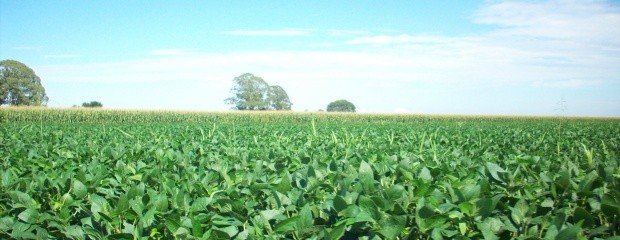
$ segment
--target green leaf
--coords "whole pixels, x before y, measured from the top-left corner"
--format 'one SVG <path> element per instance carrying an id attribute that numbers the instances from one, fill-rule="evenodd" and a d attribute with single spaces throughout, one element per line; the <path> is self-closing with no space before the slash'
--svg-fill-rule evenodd
<path id="1" fill-rule="evenodd" d="M 541 203 L 541 207 L 552 208 L 553 208 L 554 204 L 554 201 L 552 199 L 548 198 L 547 198 Z"/>
<path id="2" fill-rule="evenodd" d="M 35 227 L 29 224 L 22 223 L 22 222 L 17 221 L 13 224 L 12 229 L 11 234 L 10 234 L 12 238 L 17 239 L 23 238 L 26 239 L 36 239 L 36 237 L 34 233 L 32 233 L 32 231 Z"/>
<path id="3" fill-rule="evenodd" d="M 140 221 L 142 225 L 143 228 L 146 228 L 150 226 L 154 223 L 155 219 L 155 213 L 157 212 L 156 209 L 150 209 L 141 217 Z"/>
<path id="4" fill-rule="evenodd" d="M 169 231 L 174 233 L 175 232 L 179 229 L 180 225 L 180 219 L 178 215 L 170 215 L 166 217 L 165 222 L 166 227 Z"/>
<path id="5" fill-rule="evenodd" d="M 387 189 L 385 191 L 387 199 L 393 201 L 397 199 L 402 197 L 405 192 L 405 188 L 401 185 L 400 184 L 396 184 L 391 186 Z"/>
<path id="6" fill-rule="evenodd" d="M 431 182 L 433 178 L 430 172 L 430 171 L 427 167 L 423 167 L 420 171 L 419 175 L 418 175 L 420 179 L 421 179 L 426 182 Z"/>
<path id="7" fill-rule="evenodd" d="M 365 161 L 361 161 L 360 166 L 358 171 L 360 180 L 365 190 L 371 192 L 374 188 L 374 174 L 371 166 Z"/>
<path id="8" fill-rule="evenodd" d="M 358 206 L 356 205 L 349 205 L 341 212 L 344 217 L 349 218 L 356 218 L 360 217 L 360 210 Z M 371 216 L 367 216 L 371 219 L 369 221 L 373 220 L 372 219 Z"/>
<path id="9" fill-rule="evenodd" d="M 277 186 L 276 185 L 275 190 L 283 194 L 285 194 L 292 189 L 292 182 L 291 182 L 289 173 L 285 171 L 282 175 L 281 173 L 281 180 Z"/>
<path id="10" fill-rule="evenodd" d="M 71 225 L 66 228 L 66 231 L 64 231 L 65 236 L 72 239 L 85 239 L 84 237 L 85 235 L 81 227 L 77 225 Z"/>
<path id="11" fill-rule="evenodd" d="M 28 208 L 20 213 L 18 216 L 18 218 L 25 222 L 30 224 L 34 224 L 37 223 L 39 217 L 39 213 L 38 211 L 34 209 Z"/>
<path id="12" fill-rule="evenodd" d="M 262 217 L 264 221 L 268 221 L 276 218 L 277 217 L 282 215 L 282 210 L 270 209 L 268 210 L 264 210 L 259 213 L 261 217 Z"/>
<path id="13" fill-rule="evenodd" d="M 436 214 L 433 208 L 429 206 L 425 205 L 418 209 L 418 215 L 419 217 L 424 219 L 425 218 L 429 218 L 436 215 Z"/>
<path id="14" fill-rule="evenodd" d="M 345 199 L 342 197 L 338 195 L 336 195 L 333 200 L 334 209 L 338 212 L 340 212 L 345 209 L 346 209 L 348 205 Z"/>
<path id="15" fill-rule="evenodd" d="M 214 225 L 221 226 L 241 226 L 244 224 L 234 217 L 226 217 L 217 215 L 212 218 L 212 222 Z"/>
<path id="16" fill-rule="evenodd" d="M 499 181 L 503 181 L 503 179 L 497 174 L 499 173 L 503 173 L 507 171 L 505 170 L 498 165 L 494 163 L 490 162 L 487 162 L 486 165 L 487 169 L 489 173 L 495 180 Z"/>
<path id="17" fill-rule="evenodd" d="M 76 198 L 80 199 L 84 198 L 88 194 L 88 190 L 86 186 L 80 181 L 78 180 L 74 180 L 73 183 L 72 188 L 73 192 L 76 197 Z"/>
<path id="18" fill-rule="evenodd" d="M 199 218 L 196 216 L 194 216 L 191 220 L 191 225 L 192 235 L 195 236 L 201 236 L 204 234 L 203 230 L 202 225 Z"/>
<path id="19" fill-rule="evenodd" d="M 193 212 L 202 211 L 206 210 L 207 206 L 212 203 L 212 199 L 208 197 L 200 197 L 195 200 L 192 203 L 190 210 L 191 211 Z"/>
<path id="20" fill-rule="evenodd" d="M 380 234 L 384 236 L 388 239 L 396 239 L 402 232 L 406 225 L 407 221 L 407 217 L 405 216 L 390 216 L 384 220 L 380 222 L 381 229 L 379 231 Z"/>
<path id="21" fill-rule="evenodd" d="M 99 221 L 99 217 L 101 217 L 102 216 L 98 213 L 103 213 L 107 215 L 107 209 L 109 209 L 109 207 L 108 203 L 106 199 L 96 194 L 91 194 L 90 197 L 91 207 L 91 211 L 95 217 L 95 220 Z"/>
<path id="22" fill-rule="evenodd" d="M 374 221 L 379 221 L 381 218 L 381 213 L 380 213 L 378 208 L 375 203 L 372 199 L 365 196 L 360 196 L 358 200 L 358 204 L 360 211 L 360 215 L 367 215 L 371 217 Z"/>
<path id="23" fill-rule="evenodd" d="M 558 233 L 558 231 L 555 225 L 551 225 L 548 229 L 545 234 L 544 239 L 556 239 L 556 237 Z"/>
<path id="24" fill-rule="evenodd" d="M 223 232 L 226 233 L 228 238 L 226 239 L 229 239 L 235 236 L 239 232 L 237 227 L 235 226 L 227 226 L 229 227 L 217 228 L 213 230 L 218 230 Z"/>
<path id="25" fill-rule="evenodd" d="M 468 230 L 466 223 L 462 222 L 461 222 L 459 223 L 458 223 L 460 234 L 461 232 L 461 235 L 465 236 L 467 232 L 467 228 Z"/>
<path id="26" fill-rule="evenodd" d="M 588 228 L 594 225 L 594 218 L 588 211 L 581 207 L 577 207 L 574 212 L 574 216 L 573 214 L 574 220 L 576 222 L 583 221 L 583 223 L 582 227 Z"/>
<path id="27" fill-rule="evenodd" d="M 610 193 L 606 193 L 603 197 L 601 201 L 601 209 L 602 211 L 607 217 L 612 218 L 618 218 L 619 215 L 620 217 L 620 200 Z"/>
<path id="28" fill-rule="evenodd" d="M 39 209 L 40 205 L 26 193 L 18 191 L 10 191 L 9 194 L 11 198 L 17 204 L 13 204 L 13 208 L 22 208 L 20 207 Z"/>
<path id="29" fill-rule="evenodd" d="M 13 225 L 15 221 L 14 222 L 14 217 L 5 216 L 5 217 L 0 218 L 0 233 L 1 231 L 8 232 L 11 228 L 12 230 Z"/>
<path id="30" fill-rule="evenodd" d="M 335 160 L 331 160 L 333 161 L 330 161 L 329 166 L 329 170 L 335 172 L 338 170 L 337 164 L 336 164 Z"/>
<path id="31" fill-rule="evenodd" d="M 295 230 L 297 225 L 298 219 L 301 217 L 298 215 L 291 217 L 282 221 L 278 222 L 273 230 L 279 233 L 287 233 Z"/>
<path id="32" fill-rule="evenodd" d="M 570 226 L 558 232 L 558 233 L 555 238 L 557 240 L 577 240 L 579 235 L 581 232 L 582 231 L 581 228 L 574 226 Z"/>
<path id="33" fill-rule="evenodd" d="M 183 227 L 179 227 L 174 233 L 174 236 L 180 238 L 184 238 L 191 233 L 189 231 L 187 228 Z M 227 233 L 226 236 L 228 236 Z M 217 229 L 212 229 L 215 230 Z"/>
<path id="34" fill-rule="evenodd" d="M 119 196 L 119 200 L 118 200 L 116 205 L 116 209 L 115 209 L 118 214 L 121 214 L 128 210 L 130 208 L 128 199 L 126 194 L 122 194 Z"/>
<path id="35" fill-rule="evenodd" d="M 503 223 L 499 220 L 495 218 L 490 217 L 485 219 L 482 223 L 478 223 L 476 224 L 479 230 L 480 230 L 484 237 L 484 239 L 499 239 L 499 237 L 495 234 L 499 233 L 499 232 L 503 225 Z"/>
<path id="36" fill-rule="evenodd" d="M 127 178 L 130 180 L 137 181 L 137 182 L 141 182 L 142 180 L 142 174 L 135 174 L 137 175 L 133 175 Z"/>
<path id="37" fill-rule="evenodd" d="M 310 228 L 313 226 L 314 220 L 312 213 L 312 212 L 309 205 L 305 205 L 301 210 L 299 213 L 299 217 L 297 221 L 296 230 L 302 230 Z"/>
<path id="38" fill-rule="evenodd" d="M 165 212 L 168 211 L 169 205 L 167 196 L 163 193 L 156 195 L 155 196 L 151 201 L 153 202 L 153 206 L 155 207 L 157 211 L 161 212 Z"/>
<path id="39" fill-rule="evenodd" d="M 568 190 L 570 183 L 570 174 L 568 170 L 564 170 L 560 172 L 560 176 L 556 179 L 554 183 L 557 188 L 561 191 L 563 192 L 567 190 Z"/>
<path id="40" fill-rule="evenodd" d="M 329 233 L 329 239 L 334 240 L 336 240 L 341 239 L 345 232 L 346 226 L 346 224 L 342 223 L 342 224 L 335 226 Z"/>
<path id="41" fill-rule="evenodd" d="M 524 221 L 524 220 L 528 213 L 529 207 L 525 199 L 520 199 L 515 205 L 514 207 L 510 208 L 511 210 L 511 216 L 513 220 L 516 224 L 521 225 Z"/>

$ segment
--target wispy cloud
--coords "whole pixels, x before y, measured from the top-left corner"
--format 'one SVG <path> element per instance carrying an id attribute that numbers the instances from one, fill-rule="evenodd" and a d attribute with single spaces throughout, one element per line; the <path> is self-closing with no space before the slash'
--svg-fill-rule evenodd
<path id="1" fill-rule="evenodd" d="M 448 37 L 436 36 L 416 36 L 412 35 L 402 34 L 403 35 L 392 36 L 386 35 L 370 36 L 355 38 L 346 42 L 349 44 L 370 44 L 377 45 L 394 44 L 417 43 L 433 43 L 437 44 L 442 43 L 447 43 L 456 40 L 456 39 Z"/>
<path id="2" fill-rule="evenodd" d="M 474 22 L 484 24 L 495 25 L 501 28 L 494 33 L 506 36 L 523 36 L 556 39 L 565 39 L 596 42 L 597 43 L 618 43 L 620 39 L 620 5 L 597 0 L 564 0 L 560 1 L 525 2 L 519 1 L 507 1 L 493 2 L 488 4 L 473 15 Z"/>
<path id="3" fill-rule="evenodd" d="M 79 58 L 83 55 L 77 54 L 48 54 L 43 56 L 43 57 L 49 59 L 68 59 Z"/>
<path id="4" fill-rule="evenodd" d="M 531 86 L 542 87 L 565 88 L 580 89 L 578 88 L 597 86 L 604 84 L 605 83 L 601 80 L 571 79 L 567 79 L 569 80 L 553 81 L 547 81 L 533 82 Z"/>
<path id="5" fill-rule="evenodd" d="M 189 49 L 177 49 L 174 48 L 170 49 L 158 49 L 152 50 L 148 53 L 151 55 L 158 56 L 179 56 L 193 54 L 195 53 L 195 50 Z"/>
<path id="6" fill-rule="evenodd" d="M 225 35 L 240 36 L 251 36 L 280 37 L 287 37 L 306 36 L 311 34 L 311 31 L 307 30 L 293 29 L 284 29 L 280 30 L 240 30 L 226 31 L 221 33 Z"/>
<path id="7" fill-rule="evenodd" d="M 30 46 L 28 45 L 19 45 L 21 46 L 16 46 L 12 47 L 12 49 L 20 51 L 39 51 L 43 49 L 44 48 L 43 46 L 35 45 Z"/>

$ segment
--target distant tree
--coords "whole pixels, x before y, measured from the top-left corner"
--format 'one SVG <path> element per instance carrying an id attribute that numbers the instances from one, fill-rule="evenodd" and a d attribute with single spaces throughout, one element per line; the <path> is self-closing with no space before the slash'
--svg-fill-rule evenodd
<path id="1" fill-rule="evenodd" d="M 40 78 L 36 75 L 32 69 L 20 62 L 13 60 L 2 60 L 0 63 L 0 105 L 25 106 L 45 106 L 48 100 L 44 87 L 42 86 Z"/>
<path id="2" fill-rule="evenodd" d="M 234 95 L 224 100 L 226 104 L 235 105 L 231 108 L 238 110 L 290 110 L 292 104 L 289 99 L 287 94 L 281 86 L 270 86 L 261 78 L 250 73 L 245 73 L 233 79 L 234 85 L 230 92 Z"/>
<path id="3" fill-rule="evenodd" d="M 346 100 L 342 99 L 341 100 L 337 100 L 328 104 L 327 108 L 327 112 L 355 112 L 356 110 L 354 104 Z"/>
<path id="4" fill-rule="evenodd" d="M 276 85 L 274 86 L 270 86 L 267 100 L 268 100 L 269 104 L 269 108 L 273 110 L 291 110 L 292 103 L 290 101 L 288 96 L 286 92 L 281 86 Z"/>
<path id="5" fill-rule="evenodd" d="M 102 103 L 101 103 L 97 101 L 92 101 L 90 102 L 86 102 L 82 103 L 82 107 L 93 108 L 103 107 Z"/>

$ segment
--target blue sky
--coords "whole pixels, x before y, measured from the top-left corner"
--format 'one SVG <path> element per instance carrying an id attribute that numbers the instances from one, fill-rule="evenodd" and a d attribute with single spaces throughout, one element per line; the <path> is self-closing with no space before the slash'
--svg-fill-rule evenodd
<path id="1" fill-rule="evenodd" d="M 269 84 L 282 86 L 287 92 L 296 111 L 325 109 L 329 102 L 344 98 L 354 103 L 360 112 L 450 114 L 571 115 L 594 116 L 620 116 L 620 3 L 616 1 L 581 0 L 551 1 L 184 1 L 18 1 L 0 0 L 0 59 L 18 60 L 33 68 L 42 81 L 50 99 L 48 107 L 65 107 L 93 100 L 101 101 L 106 108 L 196 110 L 219 111 L 231 108 L 223 102 L 229 96 L 233 78 L 247 72 L 263 77 Z"/>

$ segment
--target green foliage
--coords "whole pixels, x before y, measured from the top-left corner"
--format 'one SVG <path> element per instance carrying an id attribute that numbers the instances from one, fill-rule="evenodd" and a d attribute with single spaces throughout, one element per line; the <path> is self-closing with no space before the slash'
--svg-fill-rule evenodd
<path id="1" fill-rule="evenodd" d="M 0 109 L 0 239 L 321 239 L 611 239 L 620 234 L 620 122 L 616 119 L 564 119 L 407 116 L 403 115 L 291 114 L 243 114 L 108 111 L 89 109 L 76 110 L 16 109 Z"/>
<path id="2" fill-rule="evenodd" d="M 82 103 L 82 107 L 93 108 L 98 108 L 103 107 L 102 103 L 101 103 L 97 101 L 93 101 L 89 102 L 86 102 Z"/>
<path id="3" fill-rule="evenodd" d="M 32 69 L 20 62 L 13 60 L 2 60 L 0 63 L 0 105 L 23 106 L 43 106 L 48 102 L 48 97 L 46 96 L 44 87 L 42 86 L 40 78 L 36 75 Z"/>
<path id="4" fill-rule="evenodd" d="M 286 92 L 281 86 L 275 85 L 274 86 L 270 86 L 267 98 L 267 100 L 269 104 L 269 109 L 274 110 L 291 110 L 292 103 L 290 101 L 288 96 Z"/>
<path id="5" fill-rule="evenodd" d="M 340 99 L 342 100 L 337 100 L 328 104 L 327 108 L 327 112 L 355 112 L 356 110 L 356 108 L 353 103 L 350 102 L 344 99 Z"/>
<path id="6" fill-rule="evenodd" d="M 231 90 L 233 96 L 224 100 L 228 104 L 234 105 L 233 109 L 240 110 L 290 110 L 292 105 L 286 92 L 283 88 L 277 85 L 273 86 L 269 86 L 262 78 L 249 73 L 246 73 L 234 78 L 233 82 L 235 84 Z"/>

